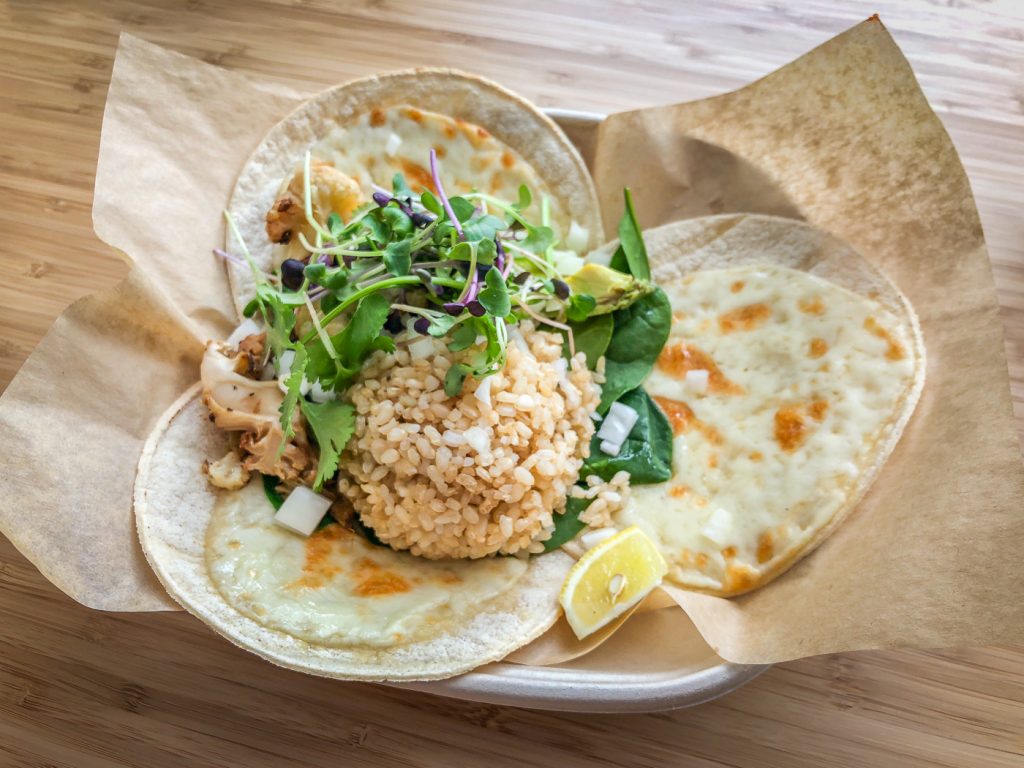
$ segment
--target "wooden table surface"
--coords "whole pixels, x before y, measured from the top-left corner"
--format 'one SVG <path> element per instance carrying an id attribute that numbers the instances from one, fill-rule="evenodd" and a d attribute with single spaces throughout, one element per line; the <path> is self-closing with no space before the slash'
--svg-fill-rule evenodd
<path id="1" fill-rule="evenodd" d="M 606 111 L 703 97 L 746 84 L 878 10 L 917 72 L 922 86 L 951 133 L 973 184 L 999 286 L 1018 420 L 1024 418 L 1024 2 L 1000 2 L 674 2 L 647 0 L 596 4 L 582 0 L 519 0 L 509 3 L 375 0 L 230 3 L 226 0 L 171 2 L 8 2 L 0 2 L 0 324 L 0 387 L 6 385 L 54 319 L 71 300 L 121 279 L 126 267 L 91 231 L 90 206 L 104 99 L 119 31 L 124 30 L 219 65 L 306 86 L 331 84 L 381 69 L 421 64 L 453 65 L 487 74 L 543 104 Z M 842 654 L 779 665 L 747 687 L 713 704 L 674 713 L 628 716 L 550 714 L 456 701 L 362 684 L 337 684 L 276 669 L 218 639 L 185 614 L 107 615 L 85 609 L 58 592 L 4 540 L 0 540 L 0 766 L 419 765 L 869 766 L 1024 766 L 1024 648 Z"/>

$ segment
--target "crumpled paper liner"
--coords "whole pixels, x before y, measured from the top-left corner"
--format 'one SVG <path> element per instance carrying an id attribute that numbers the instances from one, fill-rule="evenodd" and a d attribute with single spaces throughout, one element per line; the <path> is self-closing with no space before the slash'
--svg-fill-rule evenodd
<path id="1" fill-rule="evenodd" d="M 764 589 L 731 601 L 668 588 L 714 649 L 727 659 L 751 664 L 853 649 L 904 646 L 928 647 L 1000 643 L 1024 637 L 1024 615 L 1013 586 L 1020 582 L 1019 553 L 1024 545 L 1024 477 L 1009 399 L 1007 371 L 990 267 L 970 188 L 950 140 L 925 101 L 905 60 L 880 23 L 873 18 L 741 91 L 711 99 L 611 116 L 598 128 L 589 149 L 607 223 L 613 228 L 620 214 L 622 185 L 631 185 L 643 225 L 712 213 L 748 211 L 803 218 L 848 239 L 885 270 L 908 295 L 921 316 L 929 357 L 928 382 L 918 411 L 878 482 L 855 513 L 818 551 Z M 79 301 L 61 316 L 0 400 L 0 437 L 5 447 L 5 470 L 0 480 L 0 529 L 57 586 L 85 605 L 111 610 L 173 609 L 146 565 L 133 534 L 130 494 L 139 448 L 157 417 L 195 377 L 203 339 L 223 335 L 234 325 L 223 270 L 208 254 L 224 238 L 220 211 L 251 148 L 305 95 L 247 78 L 124 36 L 116 60 L 105 114 L 94 205 L 96 233 L 135 262 L 128 279 L 113 290 Z M 548 652 L 573 652 L 573 638 L 563 638 Z"/>

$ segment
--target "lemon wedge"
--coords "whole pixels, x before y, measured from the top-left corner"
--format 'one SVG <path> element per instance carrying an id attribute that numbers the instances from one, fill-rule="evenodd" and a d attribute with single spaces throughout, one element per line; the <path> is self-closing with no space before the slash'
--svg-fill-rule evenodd
<path id="1" fill-rule="evenodd" d="M 582 639 L 604 626 L 636 605 L 660 583 L 667 571 L 667 564 L 652 540 L 637 527 L 632 526 L 601 542 L 585 553 L 570 571 L 562 588 L 559 599 L 569 624 L 578 638 Z"/>

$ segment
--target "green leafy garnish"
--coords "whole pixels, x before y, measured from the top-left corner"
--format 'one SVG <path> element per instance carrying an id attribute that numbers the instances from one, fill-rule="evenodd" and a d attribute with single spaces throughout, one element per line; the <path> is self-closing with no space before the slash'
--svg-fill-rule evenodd
<path id="1" fill-rule="evenodd" d="M 448 370 L 445 377 L 444 386 L 445 393 L 450 396 L 456 396 L 461 393 L 464 381 L 468 374 L 472 372 L 472 368 L 464 364 L 455 363 Z"/>
<path id="2" fill-rule="evenodd" d="M 284 499 L 278 491 L 277 486 L 279 482 L 278 478 L 271 475 L 261 474 L 262 484 L 264 491 L 266 497 L 275 510 L 279 510 L 283 504 Z"/>
<path id="3" fill-rule="evenodd" d="M 653 292 L 636 301 L 631 306 L 613 313 L 614 331 L 606 351 L 605 380 L 598 412 L 604 414 L 611 404 L 627 392 L 639 386 L 651 371 L 668 337 L 672 320 L 670 302 L 662 290 L 656 288 Z"/>
<path id="4" fill-rule="evenodd" d="M 355 427 L 355 411 L 353 405 L 336 400 L 318 404 L 303 400 L 301 404 L 302 412 L 310 426 L 319 447 L 319 459 L 313 490 L 318 491 L 322 489 L 324 482 L 336 474 L 341 452 L 353 434 Z"/>
<path id="5" fill-rule="evenodd" d="M 388 344 L 393 350 L 393 340 L 377 342 L 390 311 L 390 304 L 381 293 L 372 293 L 361 300 L 349 322 L 341 332 L 330 338 L 338 359 L 333 359 L 318 336 L 307 345 L 309 354 L 308 377 L 311 381 L 318 381 L 326 388 L 337 390 L 343 389 L 356 375 L 366 357 L 380 346 L 373 346 L 380 343 Z"/>
<path id="6" fill-rule="evenodd" d="M 630 472 L 630 485 L 658 483 L 670 480 L 672 473 L 673 435 L 671 426 L 665 414 L 645 391 L 639 387 L 623 395 L 618 401 L 638 412 L 638 420 L 616 456 L 610 456 L 600 451 L 600 441 L 595 435 L 592 439 L 590 453 L 580 472 L 580 476 L 597 475 L 607 482 L 619 471 Z"/>
<path id="7" fill-rule="evenodd" d="M 572 327 L 576 353 L 584 352 L 588 366 L 592 371 L 595 367 L 600 357 L 604 355 L 611 341 L 615 324 L 611 315 L 596 315 L 580 323 L 574 323 Z M 570 352 L 567 337 L 563 342 L 563 353 L 567 358 Z"/>
<path id="8" fill-rule="evenodd" d="M 579 323 L 587 319 L 595 310 L 597 303 L 595 298 L 589 294 L 585 293 L 579 293 L 570 295 L 566 309 L 566 316 L 569 321 L 573 323 Z"/>
<path id="9" fill-rule="evenodd" d="M 573 539 L 588 526 L 579 520 L 580 514 L 588 508 L 593 500 L 574 497 L 570 496 L 566 502 L 566 507 L 563 513 L 554 516 L 554 529 L 550 538 L 544 542 L 544 552 L 551 552 Z"/>
<path id="10" fill-rule="evenodd" d="M 647 252 L 640 227 L 638 222 L 629 188 L 624 188 L 624 195 L 625 202 L 623 215 L 618 225 L 618 232 L 620 243 L 612 258 L 610 266 L 619 271 L 628 273 L 641 280 L 647 281 L 651 280 L 651 275 Z"/>
<path id="11" fill-rule="evenodd" d="M 280 422 L 285 440 L 281 443 L 279 451 L 283 452 L 287 440 L 295 435 L 294 418 L 295 408 L 301 397 L 301 390 L 309 358 L 306 348 L 301 345 L 297 345 L 293 348 L 294 354 L 289 374 L 285 381 L 286 387 L 285 397 L 280 407 Z"/>
<path id="12" fill-rule="evenodd" d="M 511 304 L 505 280 L 497 268 L 490 268 L 485 276 L 485 287 L 479 294 L 478 299 L 487 311 L 496 317 L 504 318 L 508 316 L 511 311 Z"/>

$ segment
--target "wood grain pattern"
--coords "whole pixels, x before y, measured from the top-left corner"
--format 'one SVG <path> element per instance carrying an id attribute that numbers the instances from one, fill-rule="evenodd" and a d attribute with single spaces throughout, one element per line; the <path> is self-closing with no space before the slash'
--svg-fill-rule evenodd
<path id="1" fill-rule="evenodd" d="M 974 187 L 999 288 L 1018 423 L 1024 426 L 1024 72 L 1024 8 L 1019 2 L 759 2 L 622 2 L 595 4 L 584 0 L 523 0 L 507 4 L 436 0 L 333 3 L 325 0 L 236 4 L 223 0 L 107 2 L 15 2 L 0 2 L 0 223 L 0 386 L 5 386 L 60 311 L 77 297 L 120 280 L 125 272 L 121 259 L 91 233 L 90 204 L 103 104 L 118 34 L 122 29 L 219 65 L 309 88 L 388 68 L 421 64 L 451 65 L 480 71 L 545 104 L 608 111 L 706 96 L 740 86 L 784 63 L 877 10 L 903 48 L 959 149 Z M 83 609 L 52 588 L 5 540 L 0 545 L 0 766 L 341 765 L 734 766 L 1019 766 L 1024 764 L 1024 650 L 1017 648 L 842 654 L 780 665 L 740 691 L 696 710 L 641 716 L 557 715 L 466 703 L 367 685 L 343 685 L 278 670 L 228 645 L 187 615 L 109 615 Z"/>

